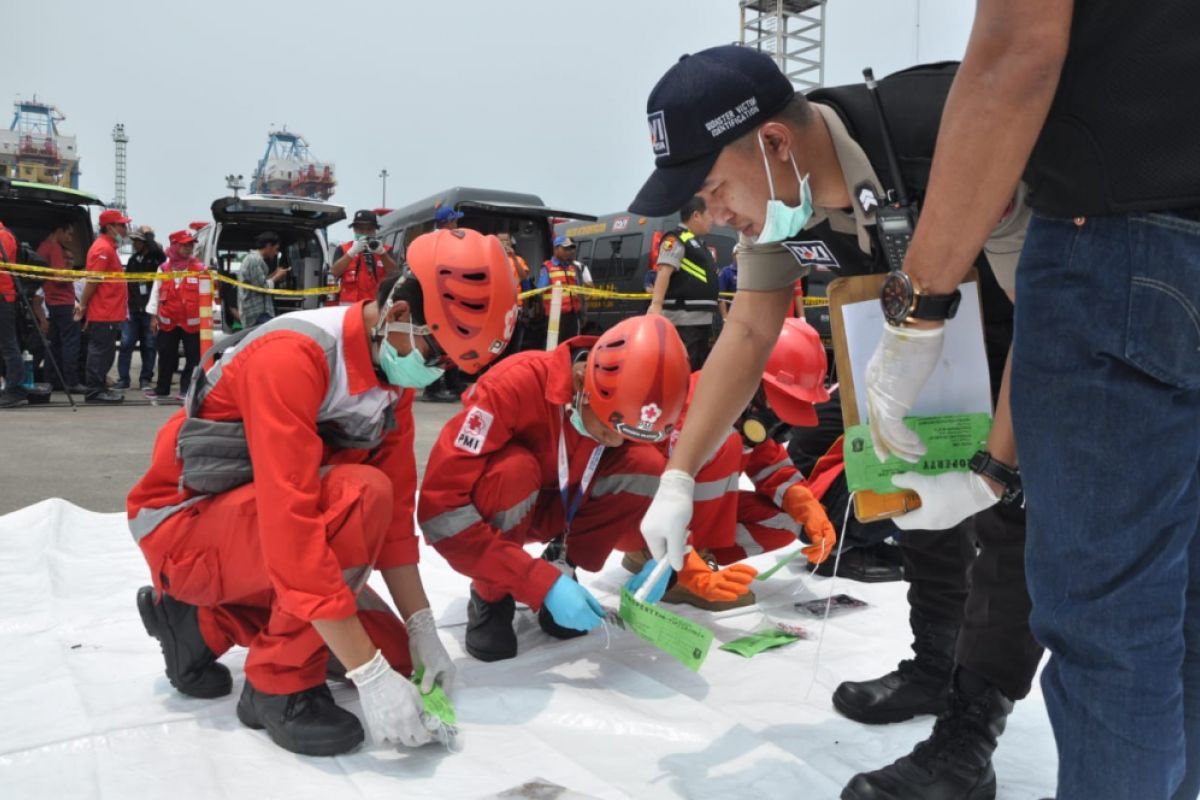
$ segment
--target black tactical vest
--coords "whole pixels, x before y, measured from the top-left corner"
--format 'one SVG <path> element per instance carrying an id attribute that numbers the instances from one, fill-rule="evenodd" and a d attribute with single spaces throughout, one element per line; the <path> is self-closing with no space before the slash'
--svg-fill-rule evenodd
<path id="1" fill-rule="evenodd" d="M 958 61 L 915 66 L 878 80 L 878 90 L 892 136 L 892 142 L 909 197 L 920 205 L 927 187 L 936 139 L 944 104 L 958 67 Z M 806 95 L 809 100 L 832 108 L 843 122 L 852 138 L 862 147 L 886 194 L 894 189 L 878 115 L 865 84 L 816 89 Z M 974 261 L 980 277 L 980 294 L 994 393 L 998 386 L 1012 332 L 1013 306 L 997 282 L 982 251 Z M 856 234 L 835 232 L 825 221 L 802 232 L 799 236 L 819 240 L 827 246 L 839 265 L 833 272 L 844 276 L 887 272 L 889 268 L 877 232 L 873 230 L 871 254 L 861 252 Z"/>
<path id="2" fill-rule="evenodd" d="M 715 261 L 709 251 L 693 233 L 680 225 L 668 234 L 681 242 L 684 248 L 684 257 L 680 268 L 672 271 L 663 308 L 670 310 L 716 311 L 719 293 L 718 274 Z"/>

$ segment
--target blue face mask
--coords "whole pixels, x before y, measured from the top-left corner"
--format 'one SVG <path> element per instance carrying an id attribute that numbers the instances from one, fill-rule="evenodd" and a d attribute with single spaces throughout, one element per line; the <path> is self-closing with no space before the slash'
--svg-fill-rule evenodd
<path id="1" fill-rule="evenodd" d="M 411 349 L 407 355 L 402 357 L 386 337 L 381 341 L 379 353 L 380 366 L 390 384 L 402 388 L 423 388 L 437 381 L 444 374 L 444 368 L 427 366 L 424 358 L 416 346 L 411 328 L 409 332 Z"/>
<path id="2" fill-rule="evenodd" d="M 789 151 L 789 157 L 793 170 L 800 185 L 801 202 L 798 207 L 790 207 L 776 197 L 772 174 L 761 133 L 758 133 L 758 140 L 766 171 L 771 198 L 767 204 L 766 217 L 761 231 L 755 242 L 757 244 L 767 244 L 785 241 L 802 230 L 812 216 L 813 208 L 808 176 L 800 177 L 794 158 Z"/>
<path id="3" fill-rule="evenodd" d="M 595 440 L 595 437 L 591 435 L 586 428 L 581 411 L 574 407 L 570 407 L 568 412 L 570 421 L 572 425 L 579 434 L 585 438 Z"/>

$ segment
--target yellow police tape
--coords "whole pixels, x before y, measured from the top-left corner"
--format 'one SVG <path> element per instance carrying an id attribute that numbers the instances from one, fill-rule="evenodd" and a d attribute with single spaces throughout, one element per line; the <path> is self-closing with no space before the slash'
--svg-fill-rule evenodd
<path id="1" fill-rule="evenodd" d="M 179 279 L 207 274 L 211 279 L 251 291 L 275 296 L 300 297 L 337 294 L 338 288 L 333 286 L 297 290 L 266 288 L 248 284 L 215 270 L 203 272 L 169 272 L 147 273 L 106 272 L 49 268 L 41 266 L 0 262 L 0 271 L 27 277 L 65 282 L 80 280 L 91 282 L 149 282 Z M 617 300 L 640 301 L 650 300 L 652 295 L 648 293 L 624 293 L 590 287 L 563 285 L 563 294 Z M 543 287 L 519 293 L 518 298 L 523 300 L 550 292 L 553 287 Z M 805 307 L 823 307 L 829 305 L 826 297 L 804 297 Z M 722 298 L 731 298 L 735 296 L 733 292 L 720 292 Z"/>

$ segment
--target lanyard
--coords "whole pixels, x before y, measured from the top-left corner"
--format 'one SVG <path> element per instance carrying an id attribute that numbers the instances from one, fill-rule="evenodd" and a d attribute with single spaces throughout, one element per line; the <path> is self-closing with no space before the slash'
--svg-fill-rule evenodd
<path id="1" fill-rule="evenodd" d="M 565 440 L 565 428 L 567 424 L 564 411 L 560 408 L 560 429 L 558 441 L 558 478 L 561 498 L 564 511 L 564 525 L 563 540 L 569 534 L 571 523 L 578 512 L 591 484 L 605 447 L 597 444 L 590 456 L 581 479 L 579 489 L 572 501 L 569 496 L 569 464 Z"/>

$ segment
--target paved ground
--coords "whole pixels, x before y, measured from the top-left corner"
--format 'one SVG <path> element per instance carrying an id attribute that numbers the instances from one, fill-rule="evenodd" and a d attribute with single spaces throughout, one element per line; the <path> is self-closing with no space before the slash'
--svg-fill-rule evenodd
<path id="1" fill-rule="evenodd" d="M 153 406 L 137 390 L 127 391 L 125 404 L 112 407 L 81 404 L 72 412 L 64 394 L 54 393 L 51 406 L 33 406 L 0 411 L 0 515 L 51 497 L 60 497 L 89 510 L 105 512 L 124 511 L 125 495 L 147 467 L 156 431 L 180 406 Z M 417 468 L 422 471 L 431 446 L 444 424 L 459 408 L 458 404 L 415 403 Z"/>

